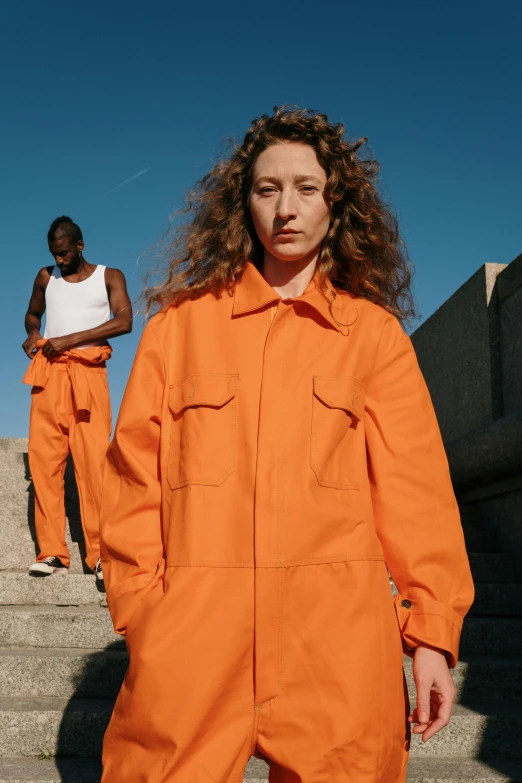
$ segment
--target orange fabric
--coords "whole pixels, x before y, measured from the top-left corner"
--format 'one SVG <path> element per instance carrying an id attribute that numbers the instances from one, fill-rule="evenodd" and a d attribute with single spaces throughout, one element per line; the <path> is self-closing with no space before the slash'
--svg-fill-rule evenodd
<path id="1" fill-rule="evenodd" d="M 65 352 L 50 361 L 38 350 L 22 381 L 33 386 L 29 438 L 29 460 L 35 495 L 35 526 L 39 550 L 38 561 L 52 555 L 59 557 L 66 566 L 70 564 L 70 556 L 65 539 L 64 473 L 68 454 L 72 453 L 80 503 L 81 518 L 85 541 L 87 565 L 93 569 L 100 554 L 99 533 L 99 517 L 102 487 L 103 465 L 109 443 L 111 428 L 110 402 L 105 365 L 111 354 L 109 345 Z M 40 349 L 46 340 L 40 340 L 36 346 Z"/>
<path id="2" fill-rule="evenodd" d="M 462 619 L 472 600 L 473 589 L 459 517 L 435 415 L 410 342 L 395 318 L 379 307 L 342 293 L 326 298 L 312 282 L 300 298 L 282 300 L 250 263 L 232 296 L 204 297 L 161 312 L 147 325 L 137 353 L 105 469 L 101 524 L 103 561 L 109 604 L 116 630 L 127 635 L 131 662 L 105 738 L 103 783 L 240 783 L 248 757 L 254 752 L 270 760 L 272 783 L 402 783 L 409 744 L 401 650 L 425 642 L 444 649 L 455 664 Z M 402 596 L 392 601 L 386 569 L 390 570 Z"/>
<path id="3" fill-rule="evenodd" d="M 23 383 L 35 387 L 44 389 L 48 381 L 52 366 L 58 363 L 66 365 L 73 391 L 76 408 L 80 411 L 91 412 L 91 392 L 85 371 L 87 367 L 96 367 L 104 368 L 112 353 L 112 349 L 108 344 L 100 347 L 91 347 L 84 349 L 72 349 L 64 352 L 50 361 L 40 350 L 48 340 L 42 339 L 36 342 L 37 353 L 33 358 L 23 378 Z"/>

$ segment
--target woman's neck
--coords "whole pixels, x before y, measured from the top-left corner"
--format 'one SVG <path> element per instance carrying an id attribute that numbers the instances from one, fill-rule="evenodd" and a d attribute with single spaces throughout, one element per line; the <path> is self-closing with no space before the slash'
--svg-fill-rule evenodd
<path id="1" fill-rule="evenodd" d="M 262 272 L 264 278 L 283 299 L 288 298 L 293 299 L 299 297 L 303 294 L 314 275 L 317 261 L 317 254 L 314 254 L 313 259 L 307 258 L 296 261 L 281 261 L 266 253 L 265 254 Z"/>

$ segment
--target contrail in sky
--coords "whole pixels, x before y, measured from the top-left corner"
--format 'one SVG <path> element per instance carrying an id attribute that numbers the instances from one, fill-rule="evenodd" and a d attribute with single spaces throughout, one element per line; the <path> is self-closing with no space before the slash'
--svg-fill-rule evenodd
<path id="1" fill-rule="evenodd" d="M 151 169 L 148 167 L 136 173 L 124 181 L 114 187 L 107 192 L 101 197 L 105 197 L 121 188 L 135 179 L 147 173 Z"/>

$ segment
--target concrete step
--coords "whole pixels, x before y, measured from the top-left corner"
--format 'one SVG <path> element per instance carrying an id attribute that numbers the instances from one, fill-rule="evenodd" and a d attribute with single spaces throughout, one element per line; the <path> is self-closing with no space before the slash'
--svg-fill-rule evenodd
<path id="1" fill-rule="evenodd" d="M 406 783 L 522 783 L 522 759 L 516 760 L 504 760 L 482 761 L 456 757 L 454 758 L 410 758 L 408 768 Z M 252 758 L 246 769 L 243 783 L 265 783 L 268 779 L 268 767 L 263 761 Z"/>
<path id="2" fill-rule="evenodd" d="M 494 655 L 510 657 L 519 655 L 522 648 L 522 619 L 518 618 L 486 617 L 472 617 L 465 618 L 461 639 L 460 650 L 460 657 L 465 659 L 468 655 Z"/>
<path id="3" fill-rule="evenodd" d="M 23 453 L 28 451 L 28 438 L 10 438 L 0 437 L 0 462 L 4 459 L 7 453 Z"/>
<path id="4" fill-rule="evenodd" d="M 411 758 L 408 765 L 407 783 L 522 783 L 522 759 L 504 760 L 493 760 L 489 761 L 455 757 L 456 758 Z"/>
<path id="5" fill-rule="evenodd" d="M 106 599 L 103 585 L 99 587 L 93 574 L 81 574 L 77 573 L 57 574 L 46 577 L 37 577 L 31 576 L 25 571 L 1 571 L 0 576 L 0 605 L 40 605 L 74 606 L 92 604 L 106 606 Z"/>
<path id="6" fill-rule="evenodd" d="M 41 698 L 25 699 L 18 697 L 2 697 L 0 701 L 0 724 L 4 728 L 0 738 L 0 756 L 79 755 L 94 757 L 100 753 L 104 733 L 111 715 L 113 700 Z M 411 757 L 476 757 L 515 758 L 520 755 L 520 738 L 522 731 L 522 706 L 518 703 L 504 701 L 466 707 L 456 704 L 451 724 L 424 745 L 417 736 L 412 736 Z"/>
<path id="7" fill-rule="evenodd" d="M 511 554 L 496 552 L 488 553 L 469 553 L 469 559 L 472 573 L 475 584 L 482 583 L 509 583 L 514 581 L 514 564 Z"/>
<path id="8" fill-rule="evenodd" d="M 128 656 L 120 643 L 116 643 L 113 649 L 103 650 L 57 649 L 26 648 L 22 649 L 0 648 L 0 697 L 18 696 L 22 697 L 101 698 L 116 699 L 128 665 Z"/>
<path id="9" fill-rule="evenodd" d="M 26 699 L 18 697 L 5 697 L 0 699 L 0 723 L 2 730 L 0 737 L 0 756 L 54 756 L 59 754 L 95 757 L 100 755 L 103 737 L 113 709 L 113 700 L 107 700 L 42 698 Z"/>
<path id="10" fill-rule="evenodd" d="M 507 616 L 522 617 L 522 584 L 511 584 L 479 583 L 475 585 L 475 599 L 469 613 L 470 615 Z"/>
<path id="11" fill-rule="evenodd" d="M 463 527 L 467 551 L 473 553 L 487 553 L 496 552 L 497 546 L 496 534 L 494 530 L 490 528 L 484 527 L 466 525 Z"/>
<path id="12" fill-rule="evenodd" d="M 477 701 L 493 701 L 522 699 L 522 656 L 509 658 L 482 656 L 471 656 L 465 661 L 459 661 L 456 667 L 451 673 L 456 687 L 456 701 L 465 705 Z M 416 693 L 413 678 L 411 658 L 405 657 L 404 669 L 410 697 L 410 703 L 414 705 Z"/>
<path id="13" fill-rule="evenodd" d="M 105 650 L 69 648 L 44 649 L 40 648 L 0 648 L 0 696 L 83 698 L 115 698 L 121 685 L 128 663 L 128 657 L 121 642 L 116 642 L 113 647 Z M 471 657 L 466 661 L 460 661 L 452 673 L 456 686 L 457 700 L 465 704 L 473 700 L 522 699 L 522 657 L 505 658 L 504 657 Z M 405 656 L 405 673 L 412 704 L 415 698 L 411 658 Z"/>
<path id="14" fill-rule="evenodd" d="M 0 783 L 99 783 L 101 776 L 101 763 L 96 759 L 80 757 L 79 758 L 61 757 L 50 759 L 4 758 L 0 758 Z"/>
<path id="15" fill-rule="evenodd" d="M 27 440 L 21 439 L 0 439 L 0 571 L 8 569 L 26 570 L 34 560 L 36 552 L 34 522 L 34 495 L 27 454 Z M 66 530 L 66 539 L 72 559 L 72 570 L 79 573 L 83 572 L 81 553 L 84 549 L 78 501 L 72 463 L 68 462 L 65 478 L 65 493 L 66 507 L 69 520 Z"/>
<path id="16" fill-rule="evenodd" d="M 88 605 L 75 607 L 31 606 L 0 606 L 0 647 L 35 647 L 42 648 L 65 647 L 102 649 L 118 641 L 124 645 L 122 638 L 114 633 L 111 619 L 107 609 L 97 606 Z M 68 577 L 58 577 L 64 579 Z"/>
<path id="17" fill-rule="evenodd" d="M 450 757 L 461 756 L 469 758 L 513 758 L 520 757 L 521 750 L 520 739 L 522 728 L 522 705 L 518 702 L 489 702 L 485 704 L 476 703 L 471 706 L 456 704 L 450 724 L 433 737 L 428 743 L 422 743 L 418 735 L 412 736 L 410 751 L 411 757 Z"/>
<path id="18" fill-rule="evenodd" d="M 101 763 L 96 759 L 80 757 L 79 758 L 61 757 L 50 759 L 0 758 L 0 783 L 99 783 L 101 776 Z"/>
<path id="19" fill-rule="evenodd" d="M 461 758 L 445 759 L 411 759 L 408 768 L 407 783 L 522 783 L 522 760 L 489 761 L 479 761 Z M 54 759 L 42 760 L 12 758 L 0 759 L 0 783 L 99 783 L 101 775 L 101 766 L 98 760 L 80 757 L 76 758 L 59 757 Z M 268 779 L 268 766 L 258 759 L 251 759 L 245 772 L 244 783 L 265 783 Z"/>

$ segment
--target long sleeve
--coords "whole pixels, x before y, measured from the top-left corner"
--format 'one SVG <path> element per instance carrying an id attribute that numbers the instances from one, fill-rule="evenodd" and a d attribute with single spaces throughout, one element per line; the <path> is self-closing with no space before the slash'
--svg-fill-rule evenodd
<path id="1" fill-rule="evenodd" d="M 452 487 L 447 460 L 431 400 L 410 340 L 395 319 L 390 317 L 384 327 L 373 372 L 368 382 L 365 420 L 370 481 L 377 533 L 383 547 L 387 564 L 399 592 L 395 603 L 405 651 L 410 651 L 422 642 L 446 651 L 450 666 L 456 666 L 462 621 L 473 600 L 474 592 L 458 509 Z"/>
<path id="2" fill-rule="evenodd" d="M 122 403 L 113 441 L 109 449 L 105 465 L 100 527 L 104 578 L 108 589 L 107 598 L 116 631 L 124 634 L 129 619 L 138 605 L 162 577 L 164 552 L 161 520 L 160 446 L 161 415 L 165 379 L 164 362 L 153 333 L 151 321 L 146 328 L 141 339 Z"/>

